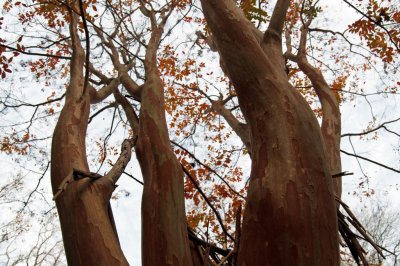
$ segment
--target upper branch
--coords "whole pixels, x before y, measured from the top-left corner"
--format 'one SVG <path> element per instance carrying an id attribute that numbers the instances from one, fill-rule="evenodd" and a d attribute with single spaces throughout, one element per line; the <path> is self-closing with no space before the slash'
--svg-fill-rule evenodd
<path id="1" fill-rule="evenodd" d="M 146 71 L 146 76 L 153 75 L 158 76 L 157 61 L 157 52 L 162 36 L 164 32 L 164 27 L 166 22 L 172 11 L 171 9 L 166 13 L 162 12 L 161 17 L 161 22 L 157 24 L 156 12 L 152 10 L 147 9 L 141 0 L 142 6 L 141 10 L 145 16 L 149 17 L 151 24 L 152 31 L 151 34 L 146 51 L 145 57 L 145 61 L 144 63 Z M 173 6 L 170 8 L 173 9 Z"/>
<path id="2" fill-rule="evenodd" d="M 84 83 L 83 94 L 84 94 L 89 84 L 89 72 L 90 52 L 90 39 L 89 32 L 85 16 L 85 13 L 82 0 L 79 0 L 79 7 L 80 13 L 82 20 L 85 36 L 86 45 L 85 60 L 85 66 L 86 64 L 85 73 Z"/>
<path id="3" fill-rule="evenodd" d="M 290 1 L 291 0 L 278 0 L 275 6 L 269 25 L 265 34 L 273 34 L 281 40 L 282 32 L 283 34 L 283 29 L 287 11 L 289 7 Z"/>
<path id="4" fill-rule="evenodd" d="M 112 81 L 108 84 L 101 88 L 102 89 L 97 90 L 93 87 L 90 85 L 88 85 L 89 92 L 90 96 L 90 100 L 91 104 L 94 104 L 99 103 L 109 96 L 110 95 L 117 89 L 119 84 L 120 84 L 119 79 L 112 79 Z"/>
<path id="5" fill-rule="evenodd" d="M 113 166 L 111 170 L 103 177 L 110 180 L 115 184 L 124 171 L 131 158 L 132 149 L 136 142 L 136 139 L 125 139 L 122 144 L 121 147 L 121 153 L 115 164 Z"/>
<path id="6" fill-rule="evenodd" d="M 330 87 L 321 71 L 316 67 L 310 64 L 307 58 L 307 40 L 309 32 L 309 26 L 313 20 L 309 16 L 306 21 L 302 20 L 303 24 L 301 30 L 300 42 L 297 55 L 292 54 L 290 39 L 290 28 L 286 29 L 285 35 L 287 42 L 287 50 L 285 54 L 286 58 L 296 63 L 300 69 L 308 78 L 311 82 L 321 104 L 322 110 L 322 119 L 321 130 L 328 155 L 330 168 L 331 173 L 341 172 L 340 155 L 340 135 L 341 127 L 339 102 L 334 92 Z M 335 185 L 335 191 L 338 196 L 341 194 L 341 189 L 340 180 L 338 180 Z"/>
<path id="7" fill-rule="evenodd" d="M 100 28 L 94 28 L 100 38 L 103 44 L 110 49 L 111 53 L 109 53 L 112 62 L 114 66 L 118 73 L 118 77 L 121 84 L 126 88 L 130 95 L 136 99 L 140 99 L 140 92 L 141 88 L 131 77 L 127 72 L 133 67 L 134 63 L 132 62 L 127 65 L 121 63 L 119 59 L 120 54 L 116 46 L 115 46 L 111 37 L 105 38 Z M 91 71 L 104 82 L 108 84 L 107 79 L 101 72 L 95 69 L 91 65 Z"/>
<path id="8" fill-rule="evenodd" d="M 83 87 L 80 86 L 80 81 L 83 77 L 83 69 L 85 61 L 85 53 L 80 42 L 80 39 L 78 35 L 78 17 L 74 12 L 69 9 L 69 14 L 71 18 L 70 26 L 70 30 L 72 46 L 72 57 L 70 65 L 70 78 L 71 82 L 67 92 L 67 99 L 69 94 L 75 97 L 79 96 L 79 97 L 83 95 Z"/>
<path id="9" fill-rule="evenodd" d="M 18 49 L 4 44 L 0 44 L 0 47 L 3 47 L 9 49 L 9 50 L 24 54 L 38 56 L 48 57 L 55 58 L 70 60 L 72 58 L 69 56 L 64 56 L 51 54 L 43 53 L 29 52 L 25 50 Z"/>

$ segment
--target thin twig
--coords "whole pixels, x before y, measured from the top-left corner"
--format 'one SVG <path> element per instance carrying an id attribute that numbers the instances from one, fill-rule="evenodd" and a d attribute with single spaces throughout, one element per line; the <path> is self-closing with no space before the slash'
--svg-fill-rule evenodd
<path id="1" fill-rule="evenodd" d="M 216 216 L 216 217 L 219 222 L 224 233 L 233 241 L 235 241 L 234 240 L 233 236 L 229 234 L 223 223 L 222 219 L 219 213 L 216 208 L 212 205 L 208 198 L 191 175 L 187 169 L 181 164 L 182 169 L 185 173 L 189 179 L 202 196 L 206 202 L 213 211 Z"/>
<path id="2" fill-rule="evenodd" d="M 400 170 L 398 170 L 383 164 L 367 158 L 359 155 L 350 153 L 341 149 L 340 151 L 345 154 L 351 156 L 364 160 L 377 165 L 389 170 L 393 171 L 397 173 L 400 173 Z"/>
<path id="3" fill-rule="evenodd" d="M 23 103 L 16 105 L 9 105 L 6 103 L 2 101 L 0 101 L 0 103 L 4 105 L 5 107 L 12 108 L 18 108 L 23 106 L 32 107 L 36 107 L 40 106 L 54 102 L 62 100 L 65 96 L 65 93 L 60 96 L 60 97 L 51 100 L 45 101 L 47 102 L 42 102 L 37 104 Z"/>
<path id="4" fill-rule="evenodd" d="M 41 56 L 55 58 L 70 60 L 71 60 L 72 57 L 66 56 L 60 56 L 52 54 L 39 53 L 33 52 L 29 52 L 6 45 L 2 44 L 0 44 L 0 47 L 3 47 L 13 51 L 28 55 Z"/>
<path id="5" fill-rule="evenodd" d="M 144 185 L 144 182 L 141 181 L 136 178 L 132 175 L 124 171 L 123 172 L 123 173 L 137 182 L 142 185 Z"/>
<path id="6" fill-rule="evenodd" d="M 374 132 L 382 128 L 390 132 L 390 131 L 386 127 L 387 123 L 388 124 L 394 123 L 400 121 L 400 116 L 399 118 L 385 122 L 374 128 L 366 131 L 365 132 L 357 133 L 350 133 L 342 134 L 341 137 L 346 137 L 346 136 L 350 137 L 355 136 L 360 136 L 369 134 Z M 399 134 L 395 132 L 391 132 L 392 133 L 400 137 L 400 134 Z"/>
<path id="7" fill-rule="evenodd" d="M 373 19 L 369 16 L 363 12 L 346 0 L 342 0 L 346 3 L 357 12 L 367 19 L 371 22 L 375 24 L 377 26 L 383 29 L 387 34 L 388 35 L 391 42 L 396 48 L 399 52 L 400 50 L 400 48 L 393 39 L 389 30 L 380 23 L 377 21 Z"/>
<path id="8" fill-rule="evenodd" d="M 181 145 L 171 140 L 170 142 L 174 145 L 178 147 L 186 152 L 200 165 L 204 167 L 208 170 L 216 175 L 232 192 L 241 198 L 245 200 L 245 197 L 241 195 L 241 194 L 231 187 L 231 185 L 220 175 L 214 170 L 197 159 L 197 157 Z"/>

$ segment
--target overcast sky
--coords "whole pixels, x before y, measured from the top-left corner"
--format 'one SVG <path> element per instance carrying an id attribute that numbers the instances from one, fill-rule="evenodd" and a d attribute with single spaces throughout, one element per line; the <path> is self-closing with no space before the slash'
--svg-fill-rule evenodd
<path id="1" fill-rule="evenodd" d="M 141 258 L 140 243 L 141 232 L 140 227 L 141 185 L 124 175 L 118 183 L 116 194 L 120 196 L 118 200 L 111 200 L 121 243 L 125 254 L 131 265 L 140 265 Z M 354 208 L 360 208 L 364 203 L 360 201 L 360 197 L 352 195 L 354 191 L 360 193 L 359 185 L 361 181 L 369 180 L 369 187 L 375 190 L 379 197 L 386 198 L 392 202 L 392 209 L 400 210 L 398 191 L 396 187 L 400 176 L 393 172 L 363 161 L 357 161 L 352 157 L 342 154 L 343 171 L 353 172 L 354 175 L 344 177 L 344 191 L 343 195 L 344 201 L 348 203 Z M 342 133 L 357 132 L 364 131 L 371 119 L 371 107 L 378 120 L 382 122 L 394 119 L 400 113 L 397 98 L 391 95 L 387 96 L 378 95 L 366 98 L 358 97 L 352 103 L 345 103 L 342 107 L 342 118 L 343 128 Z M 386 164 L 399 170 L 399 154 L 393 151 L 397 144 L 397 139 L 393 134 L 382 133 L 377 140 L 361 140 L 357 138 L 352 138 L 353 144 L 358 154 Z M 32 190 L 36 185 L 40 174 L 36 174 L 28 169 L 37 171 L 37 164 L 34 158 L 26 158 L 22 160 L 23 164 L 10 157 L 0 153 L 0 158 L 3 176 L 0 180 L 0 185 L 7 183 L 10 176 L 20 173 L 24 175 L 27 187 L 26 191 Z M 324 0 L 319 2 L 325 11 L 322 19 L 318 19 L 315 23 L 329 24 L 330 29 L 340 31 L 346 30 L 348 23 L 359 17 L 341 1 Z M 42 91 L 42 84 L 34 82 L 24 66 L 17 66 L 18 79 L 10 80 L 0 80 L 0 89 L 18 89 L 28 99 L 38 99 L 32 102 L 40 102 L 48 96 L 48 90 Z M 365 92 L 376 92 L 382 85 L 378 76 L 374 71 L 368 71 L 366 79 L 366 84 L 362 85 Z M 10 113 L 0 122 L 0 126 L 8 125 L 17 119 L 24 120 L 32 115 L 33 108 L 25 108 L 23 112 L 17 115 Z M 51 208 L 52 203 L 48 176 L 46 176 L 40 184 L 40 188 L 44 189 L 44 201 L 48 204 L 45 209 Z M 141 180 L 140 168 L 134 158 L 126 170 Z M 53 129 L 40 125 L 34 125 L 33 130 L 42 136 L 50 136 Z M 4 223 L 7 219 L 7 213 L 11 214 L 16 209 L 2 208 L 2 214 L 0 222 Z M 353 153 L 353 148 L 348 139 L 343 139 L 342 149 Z M 25 244 L 15 243 L 17 249 L 33 241 L 33 232 L 27 235 Z M 243 159 L 242 163 L 247 175 L 250 168 L 247 159 Z M 95 133 L 97 128 L 95 124 L 89 126 L 89 135 Z M 396 132 L 400 132 L 399 125 L 392 125 L 391 129 Z M 181 32 L 189 34 L 195 30 L 185 28 Z M 50 139 L 41 143 L 50 149 Z M 96 151 L 93 147 L 89 147 L 88 153 L 93 155 Z M 102 123 L 103 117 L 99 116 L 95 123 Z M 178 31 L 175 31 L 176 38 L 180 38 Z M 111 114 L 105 112 L 104 119 Z M 54 82 L 54 86 L 58 87 L 60 83 Z M 22 165 L 25 169 L 19 170 Z M 366 179 L 364 174 L 371 178 Z M 43 157 L 49 157 L 46 153 Z"/>

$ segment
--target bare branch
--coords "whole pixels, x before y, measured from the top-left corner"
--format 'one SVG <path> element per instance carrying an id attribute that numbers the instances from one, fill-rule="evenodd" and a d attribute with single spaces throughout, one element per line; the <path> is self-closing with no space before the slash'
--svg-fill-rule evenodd
<path id="1" fill-rule="evenodd" d="M 15 105 L 9 105 L 2 101 L 0 101 L 0 103 L 4 105 L 5 107 L 14 108 L 18 108 L 23 106 L 32 107 L 36 107 L 41 106 L 54 102 L 62 100 L 65 96 L 65 93 L 60 96 L 60 97 L 50 100 L 46 101 L 47 102 L 42 102 L 37 104 L 23 103 Z"/>
<path id="2" fill-rule="evenodd" d="M 269 34 L 273 33 L 277 38 L 281 39 L 282 33 L 287 11 L 289 7 L 290 1 L 291 0 L 278 0 L 276 4 L 272 15 L 270 21 L 266 34 L 268 33 Z"/>
<path id="3" fill-rule="evenodd" d="M 356 154 L 350 153 L 341 149 L 340 151 L 345 154 L 350 156 L 358 158 L 369 162 L 375 164 L 384 168 L 392 171 L 398 173 L 400 173 L 400 170 L 398 170 L 383 164 L 373 160 L 367 158 Z"/>
<path id="4" fill-rule="evenodd" d="M 139 132 L 139 119 L 135 111 L 132 106 L 126 98 L 117 90 L 115 91 L 114 92 L 114 96 L 117 102 L 117 103 L 121 105 L 124 111 L 130 125 L 133 131 L 134 137 L 137 137 Z"/>
<path id="5" fill-rule="evenodd" d="M 84 86 L 82 95 L 84 95 L 87 89 L 89 82 L 89 73 L 90 53 L 90 38 L 86 20 L 85 15 L 83 4 L 82 0 L 79 0 L 79 5 L 80 15 L 82 19 L 83 26 L 85 34 L 86 43 L 85 60 L 85 66 L 86 64 L 85 71 Z"/>
<path id="6" fill-rule="evenodd" d="M 23 209 L 27 206 L 32 196 L 35 192 L 37 192 L 38 189 L 40 184 L 48 170 L 50 165 L 50 161 L 49 161 L 46 166 L 46 167 L 43 172 L 38 181 L 35 188 L 32 190 L 28 196 L 27 200 L 24 202 L 24 206 Z"/>
<path id="7" fill-rule="evenodd" d="M 110 95 L 116 90 L 117 90 L 119 83 L 119 79 L 112 79 L 110 83 L 106 85 L 102 88 L 100 90 L 96 90 L 94 87 L 89 84 L 88 85 L 90 97 L 90 101 L 92 105 L 93 104 L 99 103 L 105 99 Z"/>
<path id="8" fill-rule="evenodd" d="M 110 180 L 115 184 L 118 180 L 124 171 L 131 158 L 132 149 L 136 143 L 136 138 L 132 139 L 125 139 L 122 144 L 121 147 L 121 152 L 116 162 L 113 166 L 112 169 L 103 177 Z"/>
<path id="9" fill-rule="evenodd" d="M 398 118 L 393 120 L 387 121 L 372 129 L 368 130 L 364 132 L 356 133 L 350 133 L 342 134 L 341 137 L 346 137 L 361 136 L 369 134 L 379 130 L 379 129 L 383 129 L 382 128 L 391 133 L 396 135 L 396 136 L 400 137 L 400 134 L 397 133 L 390 130 L 386 128 L 386 125 L 400 121 L 400 117 Z"/>
<path id="10" fill-rule="evenodd" d="M 139 180 L 132 175 L 128 173 L 127 174 L 124 170 L 123 173 L 124 174 L 128 176 L 137 182 L 142 185 L 144 185 L 144 182 Z"/>
<path id="11" fill-rule="evenodd" d="M 105 106 L 92 115 L 90 117 L 88 121 L 88 124 L 91 123 L 91 122 L 93 119 L 94 118 L 101 113 L 106 110 L 110 108 L 114 108 L 117 107 L 117 103 L 116 102 L 112 102 L 114 103 L 111 103 Z"/>

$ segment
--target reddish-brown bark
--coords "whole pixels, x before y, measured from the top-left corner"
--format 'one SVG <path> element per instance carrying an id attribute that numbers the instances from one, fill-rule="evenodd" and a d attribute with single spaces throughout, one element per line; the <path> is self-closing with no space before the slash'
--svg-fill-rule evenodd
<path id="1" fill-rule="evenodd" d="M 184 207 L 183 188 L 183 173 L 179 164 L 170 146 L 163 107 L 163 93 L 161 80 L 153 82 L 150 81 L 143 91 L 140 115 L 139 137 L 137 143 L 137 155 L 142 171 L 144 182 L 144 187 L 142 199 L 142 257 L 143 265 L 191 265 L 191 260 Z"/>
<path id="2" fill-rule="evenodd" d="M 252 29 L 233 1 L 225 0 L 202 0 L 202 6 L 209 26 L 238 95 L 239 103 L 250 129 L 252 164 L 251 174 L 238 257 L 238 265 L 338 265 L 339 261 L 336 211 L 333 196 L 331 176 L 327 157 L 318 123 L 310 108 L 299 93 L 289 83 L 283 68 L 283 58 L 281 46 L 281 37 L 284 17 L 289 1 L 278 1 L 268 29 L 261 44 L 252 33 Z"/>
<path id="3" fill-rule="evenodd" d="M 331 175 L 340 172 L 339 142 L 340 118 L 337 101 L 320 73 L 308 63 L 305 56 L 293 56 L 301 69 L 311 80 L 321 101 L 324 117 L 321 130 L 313 113 L 303 98 L 289 83 L 285 70 L 281 39 L 283 24 L 289 0 L 278 0 L 267 31 L 264 35 L 249 22 L 231 0 L 202 0 L 203 9 L 213 36 L 215 47 L 234 86 L 239 99 L 239 103 L 247 123 L 241 123 L 218 101 L 213 102 L 213 108 L 224 117 L 248 147 L 252 158 L 252 168 L 243 225 L 241 232 L 240 245 L 235 247 L 235 265 L 338 265 L 339 260 L 336 210 L 334 205 Z M 145 82 L 141 87 L 128 76 L 129 67 L 119 62 L 118 52 L 111 42 L 103 38 L 102 42 L 110 49 L 112 61 L 118 73 L 118 78 L 109 79 L 92 68 L 92 73 L 99 77 L 106 86 L 97 92 L 92 86 L 85 89 L 83 72 L 85 56 L 77 35 L 77 19 L 75 15 L 71 18 L 71 37 L 73 49 L 70 84 L 67 91 L 65 105 L 62 111 L 53 136 L 51 176 L 54 194 L 60 192 L 60 186 L 67 177 L 72 177 L 74 169 L 89 172 L 86 156 L 85 138 L 90 104 L 100 102 L 113 92 L 117 102 L 124 110 L 137 138 L 136 149 L 144 180 L 142 207 L 142 260 L 144 265 L 201 265 L 208 260 L 188 239 L 183 192 L 183 171 L 170 146 L 164 106 L 163 83 L 158 74 L 156 53 L 168 14 L 157 19 L 154 12 L 141 5 L 141 11 L 150 20 L 152 31 L 144 62 L 145 70 Z M 72 181 L 56 198 L 68 262 L 72 265 L 128 265 L 119 245 L 109 201 L 117 178 L 84 178 Z M 130 150 L 134 144 L 133 140 L 126 142 L 121 157 L 110 172 L 115 176 L 119 176 L 130 157 Z M 116 90 L 119 84 L 123 85 L 132 96 L 142 101 L 139 119 L 129 102 Z"/>
<path id="4" fill-rule="evenodd" d="M 290 35 L 288 31 L 286 35 L 288 49 L 285 54 L 286 58 L 291 60 L 297 64 L 302 72 L 309 78 L 318 97 L 322 108 L 322 119 L 321 130 L 324 142 L 327 152 L 331 175 L 339 174 L 342 170 L 341 165 L 340 149 L 341 131 L 341 119 L 339 102 L 335 94 L 326 81 L 322 73 L 308 62 L 306 51 L 307 44 L 308 28 L 312 21 L 311 17 L 303 26 L 301 30 L 301 35 L 298 53 L 294 55 L 290 46 Z M 342 190 L 342 184 L 341 177 L 334 178 L 334 191 L 336 196 L 340 198 Z"/>
<path id="5" fill-rule="evenodd" d="M 114 182 L 109 179 L 90 180 L 88 177 L 71 182 L 60 195 L 55 198 L 60 220 L 66 254 L 69 265 L 129 265 L 122 253 L 116 233 L 111 210 L 109 206 L 109 200 L 114 187 Z M 77 15 L 72 15 L 70 28 L 73 52 L 70 71 L 70 83 L 67 89 L 66 100 L 55 129 L 53 136 L 52 151 L 51 179 L 54 194 L 58 193 L 60 184 L 67 178 L 73 176 L 73 169 L 89 172 L 87 161 L 85 141 L 90 102 L 88 90 L 84 90 L 84 79 L 83 75 L 84 53 L 77 35 Z"/>
<path id="6" fill-rule="evenodd" d="M 325 80 L 321 72 L 317 69 L 310 65 L 304 56 L 298 62 L 299 68 L 308 76 L 314 87 L 321 104 L 323 117 L 322 118 L 321 130 L 328 156 L 330 171 L 331 175 L 342 173 L 340 151 L 341 127 L 339 103 L 334 93 Z M 334 178 L 334 191 L 336 196 L 341 197 L 342 189 L 342 184 L 341 177 Z"/>
<path id="7" fill-rule="evenodd" d="M 184 176 L 181 166 L 171 148 L 166 121 L 165 112 L 163 84 L 158 72 L 156 54 L 166 18 L 158 25 L 154 14 L 147 10 L 143 10 L 144 14 L 152 20 L 152 34 L 146 51 L 145 62 L 146 81 L 141 90 L 141 106 L 139 118 L 139 133 L 136 147 L 137 157 L 141 167 L 144 183 L 142 202 L 142 259 L 143 265 L 177 265 L 188 266 L 193 264 L 189 245 L 185 212 L 183 180 Z"/>

